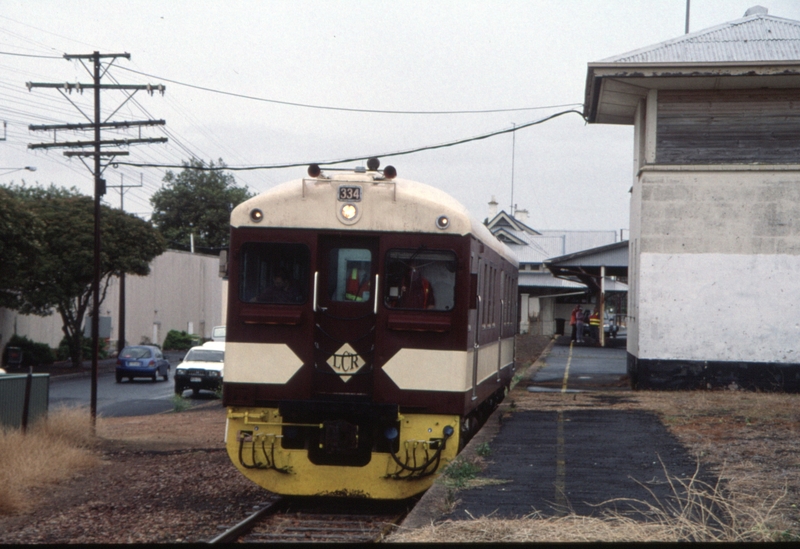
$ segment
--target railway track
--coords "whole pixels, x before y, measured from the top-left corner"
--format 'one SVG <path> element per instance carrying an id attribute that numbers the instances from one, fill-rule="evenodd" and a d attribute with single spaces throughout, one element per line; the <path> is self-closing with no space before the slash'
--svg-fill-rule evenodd
<path id="1" fill-rule="evenodd" d="M 222 543 L 330 542 L 347 543 L 365 543 L 378 542 L 388 536 L 413 507 L 417 500 L 394 502 L 367 500 L 349 500 L 334 498 L 275 498 L 262 504 L 248 517 L 208 542 L 213 544 Z"/>

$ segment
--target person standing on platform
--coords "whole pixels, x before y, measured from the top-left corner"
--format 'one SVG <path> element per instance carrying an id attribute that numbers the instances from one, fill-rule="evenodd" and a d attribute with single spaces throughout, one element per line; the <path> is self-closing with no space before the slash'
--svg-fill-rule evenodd
<path id="1" fill-rule="evenodd" d="M 600 340 L 599 335 L 600 320 L 599 311 L 595 308 L 592 313 L 589 319 L 590 331 L 592 338 L 599 343 Z"/>
<path id="2" fill-rule="evenodd" d="M 576 314 L 576 343 L 583 343 L 584 323 L 584 315 L 582 309 L 578 306 Z"/>
<path id="3" fill-rule="evenodd" d="M 576 325 L 577 319 L 577 315 L 581 310 L 579 305 L 576 305 L 572 311 L 570 319 L 571 333 L 571 341 L 576 341 L 576 336 L 577 330 Z"/>

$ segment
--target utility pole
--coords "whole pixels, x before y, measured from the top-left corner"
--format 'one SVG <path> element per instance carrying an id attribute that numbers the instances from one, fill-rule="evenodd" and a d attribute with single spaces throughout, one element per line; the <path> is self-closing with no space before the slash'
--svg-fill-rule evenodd
<path id="1" fill-rule="evenodd" d="M 100 176 L 115 156 L 128 156 L 128 151 L 103 149 L 107 146 L 123 146 L 141 143 L 165 143 L 167 138 L 149 138 L 101 140 L 101 128 L 125 128 L 133 126 L 152 126 L 165 124 L 165 120 L 151 120 L 135 122 L 109 122 L 110 118 L 120 110 L 124 104 L 132 98 L 138 90 L 145 90 L 152 95 L 155 90 L 164 93 L 164 86 L 112 84 L 100 84 L 102 79 L 118 57 L 131 58 L 129 53 L 103 54 L 96 51 L 91 54 L 75 55 L 64 54 L 65 60 L 78 60 L 92 77 L 92 84 L 31 83 L 26 83 L 27 88 L 53 88 L 58 90 L 90 123 L 51 125 L 29 125 L 29 131 L 52 130 L 54 134 L 54 142 L 49 143 L 29 144 L 28 149 L 70 148 L 79 150 L 64 151 L 65 156 L 79 158 L 94 176 L 94 273 L 92 289 L 92 371 L 91 394 L 91 421 L 93 431 L 96 427 L 98 362 L 99 344 L 99 302 L 101 238 L 100 229 L 101 196 L 105 194 L 107 182 Z M 101 90 L 134 90 L 109 116 L 105 121 L 101 120 L 100 97 Z M 84 113 L 65 93 L 75 91 L 82 93 L 84 89 L 92 89 L 94 93 L 94 115 L 93 119 Z M 61 129 L 68 130 L 93 130 L 94 138 L 90 141 L 56 142 L 55 138 L 56 132 Z M 83 159 L 93 157 L 94 162 L 92 167 Z M 111 59 L 103 68 L 101 59 Z M 101 164 L 103 156 L 107 158 L 105 165 Z M 88 60 L 93 64 L 91 70 L 87 64 Z M 93 147 L 91 151 L 86 148 Z"/>
<path id="2" fill-rule="evenodd" d="M 125 302 L 125 271 L 119 273 L 119 292 L 118 331 L 117 352 L 120 353 L 125 345 L 125 317 L 126 313 Z M 143 174 L 140 174 L 140 184 L 136 185 L 130 185 L 126 186 L 123 184 L 124 174 L 120 174 L 120 186 L 115 186 L 107 185 L 107 187 L 118 188 L 120 195 L 120 209 L 124 212 L 124 200 L 123 200 L 125 189 L 143 187 Z"/>
<path id="3" fill-rule="evenodd" d="M 515 143 L 516 131 L 512 131 L 512 156 L 511 179 L 511 197 L 510 212 L 509 212 L 512 217 L 515 215 L 514 208 L 515 210 L 514 199 L 514 183 L 515 161 Z M 513 126 L 515 129 L 516 125 L 514 122 Z"/>

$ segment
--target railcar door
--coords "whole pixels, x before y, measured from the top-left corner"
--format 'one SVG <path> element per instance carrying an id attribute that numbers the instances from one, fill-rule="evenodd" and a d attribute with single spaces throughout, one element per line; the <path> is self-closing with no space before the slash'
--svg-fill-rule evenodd
<path id="1" fill-rule="evenodd" d="M 323 400 L 371 400 L 374 374 L 373 367 L 374 358 L 376 275 L 378 271 L 378 239 L 348 236 L 332 236 L 320 235 L 318 242 L 318 270 L 315 276 L 315 323 L 314 334 L 315 356 L 313 389 L 315 398 Z"/>

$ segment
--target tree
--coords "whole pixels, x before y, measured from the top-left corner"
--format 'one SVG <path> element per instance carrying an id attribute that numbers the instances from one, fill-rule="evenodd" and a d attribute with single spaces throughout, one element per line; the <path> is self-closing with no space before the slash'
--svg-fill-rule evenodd
<path id="1" fill-rule="evenodd" d="M 19 187 L 11 190 L 21 202 L 42 223 L 43 233 L 38 261 L 22 266 L 21 279 L 16 288 L 18 300 L 15 308 L 25 314 L 48 316 L 54 308 L 61 316 L 63 333 L 69 342 L 71 361 L 77 367 L 82 361 L 82 326 L 91 302 L 94 273 L 94 205 L 92 197 L 82 195 L 75 189 L 63 189 L 52 186 L 48 189 Z M 121 274 L 148 275 L 151 261 L 166 250 L 166 245 L 162 237 L 149 223 L 123 211 L 101 206 L 101 290 L 100 303 L 104 299 L 111 277 Z"/>
<path id="2" fill-rule="evenodd" d="M 43 224 L 34 214 L 26 209 L 24 205 L 8 188 L 0 186 L 0 265 L 2 265 L 2 276 L 0 276 L 0 306 L 13 309 L 20 305 L 19 295 L 17 289 L 24 278 L 22 273 L 25 267 L 30 267 L 30 263 L 38 260 L 43 236 Z"/>
<path id="3" fill-rule="evenodd" d="M 193 158 L 188 162 L 183 162 L 184 168 L 178 175 L 169 170 L 162 180 L 167 184 L 149 199 L 154 208 L 151 220 L 167 241 L 169 246 L 187 250 L 193 233 L 195 247 L 216 254 L 228 246 L 230 231 L 230 212 L 237 205 L 253 196 L 246 187 L 237 187 L 233 176 L 215 168 L 213 161 L 208 166 L 199 160 Z M 225 168 L 224 162 L 220 158 L 218 168 Z"/>

